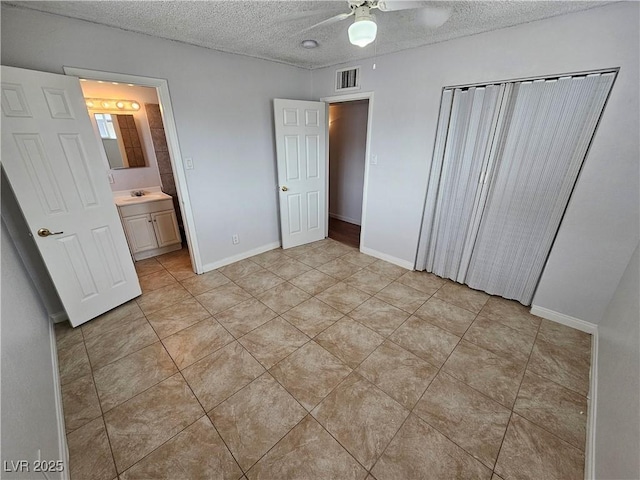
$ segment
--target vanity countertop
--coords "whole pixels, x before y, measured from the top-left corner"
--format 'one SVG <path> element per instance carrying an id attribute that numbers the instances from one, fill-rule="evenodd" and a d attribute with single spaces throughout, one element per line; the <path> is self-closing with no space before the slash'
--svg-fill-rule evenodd
<path id="1" fill-rule="evenodd" d="M 146 192 L 143 196 L 132 196 L 130 192 L 117 192 L 121 195 L 114 195 L 114 203 L 118 206 L 123 206 L 163 200 L 172 199 L 171 196 L 160 191 L 150 191 L 146 189 L 141 189 Z"/>

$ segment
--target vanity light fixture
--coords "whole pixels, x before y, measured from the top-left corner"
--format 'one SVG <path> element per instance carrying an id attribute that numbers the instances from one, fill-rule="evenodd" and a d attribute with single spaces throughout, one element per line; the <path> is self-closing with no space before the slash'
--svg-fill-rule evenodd
<path id="1" fill-rule="evenodd" d="M 88 109 L 92 110 L 109 111 L 138 111 L 140 108 L 140 104 L 136 101 L 132 100 L 118 99 L 87 98 L 85 99 L 85 103 Z"/>

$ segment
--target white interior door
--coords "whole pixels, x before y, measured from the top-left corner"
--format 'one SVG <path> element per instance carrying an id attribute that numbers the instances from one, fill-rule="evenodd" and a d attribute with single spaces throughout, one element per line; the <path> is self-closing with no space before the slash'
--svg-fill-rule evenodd
<path id="1" fill-rule="evenodd" d="M 274 99 L 275 128 L 280 205 L 280 217 L 283 248 L 289 248 L 323 239 L 326 235 L 326 194 L 327 188 L 326 155 L 327 126 L 326 119 L 326 103 L 318 102 Z"/>
<path id="2" fill-rule="evenodd" d="M 1 102 L 2 106 L 2 163 L 32 234 L 57 290 L 72 325 L 77 326 L 141 294 L 137 276 L 108 183 L 97 138 L 91 125 L 77 78 L 2 66 Z"/>

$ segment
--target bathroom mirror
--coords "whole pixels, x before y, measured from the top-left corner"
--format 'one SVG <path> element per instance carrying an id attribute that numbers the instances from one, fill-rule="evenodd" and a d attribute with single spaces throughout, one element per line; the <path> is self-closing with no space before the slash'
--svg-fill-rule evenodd
<path id="1" fill-rule="evenodd" d="M 123 114 L 95 113 L 94 116 L 97 126 L 106 154 L 111 169 L 117 169 L 139 167 L 145 167 L 146 163 L 144 153 L 133 115 Z"/>

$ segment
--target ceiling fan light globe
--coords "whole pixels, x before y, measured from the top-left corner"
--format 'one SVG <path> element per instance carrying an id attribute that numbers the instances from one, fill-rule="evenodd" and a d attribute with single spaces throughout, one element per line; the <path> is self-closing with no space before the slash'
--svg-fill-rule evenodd
<path id="1" fill-rule="evenodd" d="M 367 19 L 357 20 L 348 28 L 348 34 L 350 42 L 356 46 L 363 47 L 367 46 L 375 40 L 377 32 L 377 25 L 374 21 Z"/>

